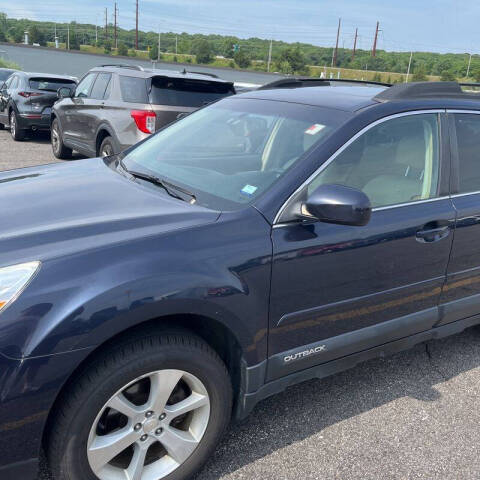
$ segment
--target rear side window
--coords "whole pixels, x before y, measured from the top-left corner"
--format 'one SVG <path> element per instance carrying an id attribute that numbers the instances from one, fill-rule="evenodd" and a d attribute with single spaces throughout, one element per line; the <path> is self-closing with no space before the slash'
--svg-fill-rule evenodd
<path id="1" fill-rule="evenodd" d="M 31 89 L 52 92 L 57 92 L 59 88 L 63 87 L 67 87 L 71 88 L 71 87 L 75 86 L 75 82 L 70 80 L 49 78 L 31 78 L 29 81 L 29 85 Z"/>
<path id="2" fill-rule="evenodd" d="M 131 103 L 149 103 L 148 99 L 146 83 L 145 79 L 141 78 L 132 77 L 126 76 L 120 76 L 120 86 L 122 98 L 124 102 Z"/>
<path id="3" fill-rule="evenodd" d="M 101 100 L 105 98 L 105 95 L 111 79 L 111 74 L 105 73 L 100 73 L 97 77 L 91 91 L 90 96 L 92 99 L 96 99 Z"/>
<path id="4" fill-rule="evenodd" d="M 200 107 L 226 96 L 233 94 L 231 85 L 219 82 L 215 82 L 180 78 L 152 77 L 151 103 L 158 105 L 178 106 L 189 107 Z"/>
<path id="5" fill-rule="evenodd" d="M 480 152 L 478 139 L 480 138 L 480 115 L 472 114 L 455 114 L 455 120 L 459 160 L 459 193 L 467 193 L 480 191 Z"/>

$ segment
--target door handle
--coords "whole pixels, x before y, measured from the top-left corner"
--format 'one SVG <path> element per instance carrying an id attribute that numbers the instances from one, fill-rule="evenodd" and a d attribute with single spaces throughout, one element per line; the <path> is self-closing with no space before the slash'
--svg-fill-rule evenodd
<path id="1" fill-rule="evenodd" d="M 416 240 L 421 243 L 431 243 L 439 241 L 449 236 L 450 230 L 449 225 L 438 227 L 432 228 L 427 224 L 420 230 L 416 231 Z"/>

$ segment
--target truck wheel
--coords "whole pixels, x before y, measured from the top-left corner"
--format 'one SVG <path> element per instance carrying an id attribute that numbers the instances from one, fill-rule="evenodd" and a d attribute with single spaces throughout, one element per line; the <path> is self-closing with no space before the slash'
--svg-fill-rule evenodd
<path id="1" fill-rule="evenodd" d="M 61 159 L 71 159 L 73 151 L 69 148 L 64 145 L 62 136 L 59 124 L 57 119 L 54 119 L 52 123 L 51 130 L 51 141 L 53 153 L 56 158 Z"/>
<path id="2" fill-rule="evenodd" d="M 16 141 L 22 141 L 25 137 L 25 130 L 19 128 L 17 116 L 14 110 L 12 110 L 10 114 L 10 131 L 12 138 Z"/>
<path id="3" fill-rule="evenodd" d="M 215 352 L 201 339 L 189 334 L 172 333 L 153 336 L 145 336 L 110 349 L 97 356 L 70 385 L 63 396 L 52 424 L 48 452 L 49 462 L 56 480 L 123 480 L 127 478 L 137 480 L 144 478 L 178 480 L 190 479 L 203 465 L 211 455 L 229 422 L 232 406 L 232 390 L 230 378 L 224 364 Z"/>

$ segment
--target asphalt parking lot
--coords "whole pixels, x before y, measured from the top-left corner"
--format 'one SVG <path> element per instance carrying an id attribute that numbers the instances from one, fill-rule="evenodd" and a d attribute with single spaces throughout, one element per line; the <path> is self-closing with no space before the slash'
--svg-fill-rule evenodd
<path id="1" fill-rule="evenodd" d="M 50 142 L 50 134 L 47 132 L 32 132 L 26 140 L 22 142 L 14 142 L 10 135 L 9 130 L 0 130 L 0 170 L 7 170 L 50 163 L 59 161 L 53 155 Z M 77 154 L 74 159 L 82 158 Z"/>
<path id="2" fill-rule="evenodd" d="M 412 350 L 390 357 L 371 361 L 340 374 L 321 380 L 313 380 L 289 389 L 260 403 L 248 419 L 230 428 L 224 440 L 198 479 L 208 480 L 367 479 L 480 479 L 480 329 L 471 329 L 451 338 L 419 345 Z M 0 132 L 0 170 L 36 165 L 54 161 L 47 134 L 36 134 L 29 141 L 14 143 L 7 132 Z M 44 460 L 37 480 L 52 480 Z"/>

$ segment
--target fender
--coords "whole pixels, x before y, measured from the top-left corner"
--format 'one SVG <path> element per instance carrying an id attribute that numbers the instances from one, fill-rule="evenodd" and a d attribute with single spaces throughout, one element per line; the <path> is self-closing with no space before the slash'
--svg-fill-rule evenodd
<path id="1" fill-rule="evenodd" d="M 252 215 L 243 216 L 243 221 L 234 220 L 235 215 L 226 215 L 224 220 L 140 238 L 47 260 L 34 280 L 36 288 L 25 291 L 19 304 L 14 304 L 4 312 L 0 326 L 0 337 L 4 343 L 0 348 L 0 352 L 9 357 L 17 359 L 55 354 L 94 347 L 103 343 L 119 333 L 148 321 L 174 315 L 189 315 L 211 319 L 223 325 L 234 334 L 249 366 L 265 360 L 271 261 L 271 243 L 268 226 L 262 217 L 252 208 Z M 252 237 L 252 231 L 257 233 L 259 241 L 242 244 L 244 236 Z M 232 229 L 225 228 L 224 222 L 232 222 Z"/>

